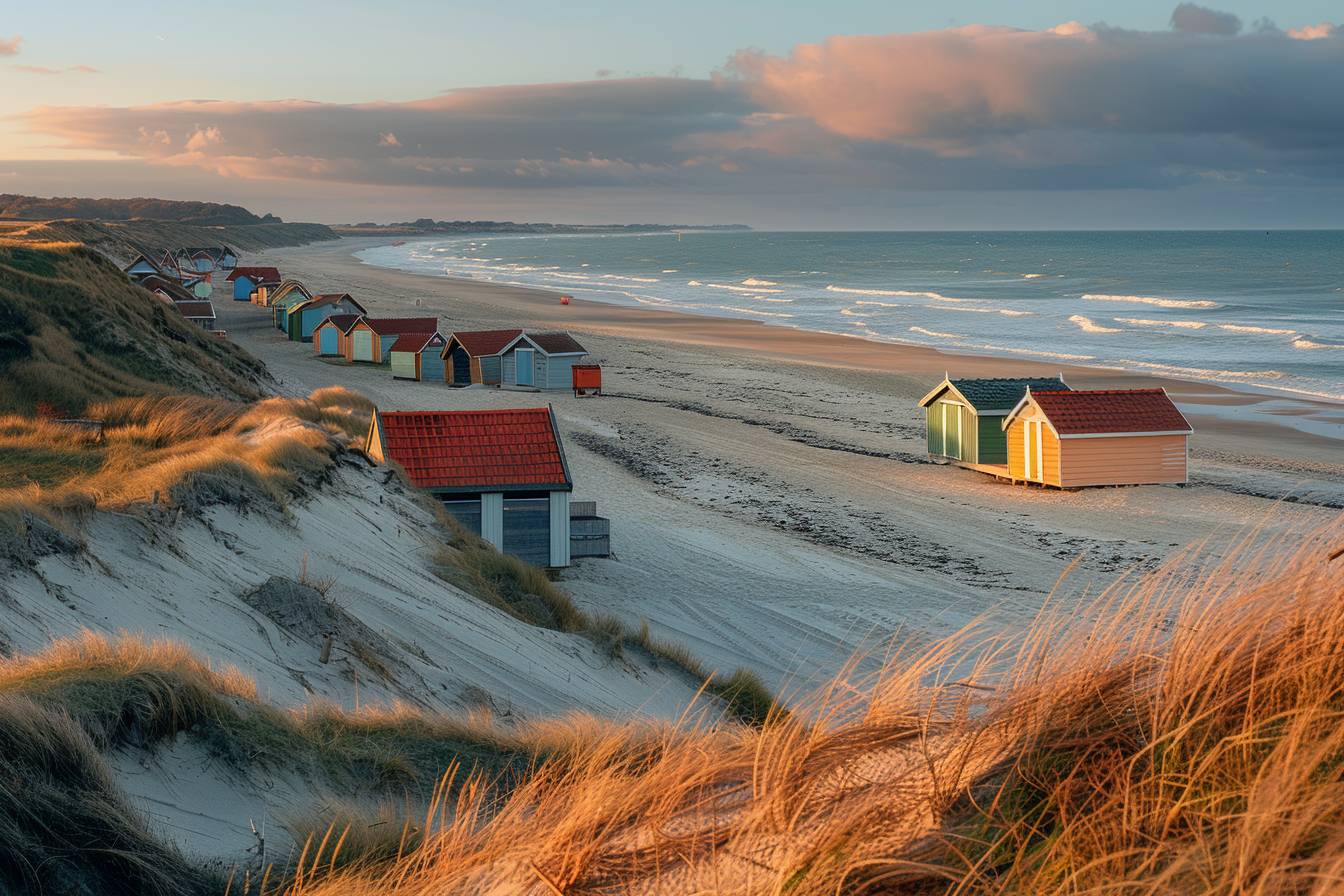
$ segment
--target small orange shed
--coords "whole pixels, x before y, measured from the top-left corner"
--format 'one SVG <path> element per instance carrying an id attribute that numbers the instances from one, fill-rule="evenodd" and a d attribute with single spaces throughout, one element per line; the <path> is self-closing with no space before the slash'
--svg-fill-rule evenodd
<path id="1" fill-rule="evenodd" d="M 1013 480 L 1069 488 L 1092 486 L 1185 483 L 1188 477 L 1188 438 L 1193 430 L 1163 389 L 1117 390 L 1028 391 L 1002 423 L 1007 436 L 1009 475 Z"/>

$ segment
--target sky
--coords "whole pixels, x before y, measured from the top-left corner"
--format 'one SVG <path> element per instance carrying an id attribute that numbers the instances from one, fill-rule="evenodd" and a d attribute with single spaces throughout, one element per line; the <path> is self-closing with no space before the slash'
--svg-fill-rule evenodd
<path id="1" fill-rule="evenodd" d="M 1344 10 L 1337 2 L 1219 3 L 1125 2 L 805 2 L 549 3 L 311 2 L 300 0 L 176 6 L 133 0 L 114 5 L 67 0 L 0 10 L 0 191 L 42 195 L 147 196 L 232 202 L 294 220 L 387 222 L 422 217 L 587 222 L 744 223 L 763 228 L 970 229 L 1213 227 L 1344 227 Z"/>

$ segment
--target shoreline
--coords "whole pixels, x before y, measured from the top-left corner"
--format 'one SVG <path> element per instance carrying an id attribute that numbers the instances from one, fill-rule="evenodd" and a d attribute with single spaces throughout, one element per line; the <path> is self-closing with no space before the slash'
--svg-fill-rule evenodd
<path id="1" fill-rule="evenodd" d="M 1344 404 L 1275 390 L 1081 364 L 960 352 L 909 343 L 774 324 L 751 319 L 650 308 L 576 297 L 566 306 L 559 305 L 560 290 L 415 272 L 365 261 L 354 253 L 391 243 L 385 238 L 348 238 L 269 254 L 323 259 L 326 275 L 344 281 L 353 269 L 375 277 L 422 284 L 435 283 L 453 295 L 434 299 L 475 306 L 471 326 L 539 326 L 600 335 L 747 354 L 763 359 L 833 369 L 890 375 L 906 381 L 901 391 L 920 396 L 948 371 L 960 376 L 1052 375 L 1061 372 L 1077 388 L 1165 388 L 1201 431 L 1243 435 L 1260 442 L 1282 432 L 1297 443 L 1314 443 L 1315 449 L 1337 449 L 1344 438 Z"/>

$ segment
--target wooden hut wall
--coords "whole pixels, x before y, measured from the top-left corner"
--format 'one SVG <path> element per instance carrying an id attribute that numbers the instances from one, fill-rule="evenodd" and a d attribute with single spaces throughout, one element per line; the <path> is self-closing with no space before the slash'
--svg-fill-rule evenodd
<path id="1" fill-rule="evenodd" d="M 416 380 L 420 378 L 417 373 L 417 362 L 418 353 L 411 351 L 395 351 L 390 353 L 390 362 L 392 377 L 399 379 Z"/>
<path id="2" fill-rule="evenodd" d="M 1042 421 L 1039 425 L 1039 442 L 1032 436 L 1032 469 L 1028 470 L 1026 466 L 1026 449 L 1025 442 L 1028 424 L 1036 427 L 1036 422 L 1023 415 L 1015 419 L 1007 432 L 1008 465 L 1011 478 L 1058 486 L 1061 485 L 1060 462 L 1060 441 L 1048 424 Z M 1041 462 L 1036 461 L 1038 449 L 1041 453 Z"/>
<path id="3" fill-rule="evenodd" d="M 1187 437 L 1183 435 L 1146 435 L 1059 439 L 1061 458 L 1060 486 L 1067 487 L 1106 485 L 1180 483 L 1187 481 Z"/>
<path id="4" fill-rule="evenodd" d="M 442 345 L 430 345 L 426 350 L 420 353 L 419 361 L 420 369 L 418 379 L 428 382 L 441 382 L 444 378 L 444 362 L 441 355 Z"/>

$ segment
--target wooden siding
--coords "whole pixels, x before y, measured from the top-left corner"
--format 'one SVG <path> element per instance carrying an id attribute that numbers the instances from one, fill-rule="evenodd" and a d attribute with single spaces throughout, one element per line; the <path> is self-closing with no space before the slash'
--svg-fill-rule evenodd
<path id="1" fill-rule="evenodd" d="M 570 523 L 569 492 L 555 491 L 549 494 L 549 567 L 566 567 L 570 565 L 571 534 Z"/>
<path id="2" fill-rule="evenodd" d="M 499 385 L 502 380 L 502 359 L 497 355 L 492 356 L 484 356 L 479 358 L 479 377 L 478 382 L 491 385 Z"/>
<path id="3" fill-rule="evenodd" d="M 420 354 L 419 362 L 420 366 L 419 379 L 428 382 L 436 382 L 444 380 L 444 363 L 440 353 L 442 346 L 431 346 Z"/>
<path id="4" fill-rule="evenodd" d="M 1187 437 L 1183 435 L 1155 435 L 1151 436 L 1135 436 L 1076 438 L 1062 440 L 1063 473 L 1060 484 L 1066 487 L 1104 485 L 1184 483 L 1187 479 Z"/>
<path id="5" fill-rule="evenodd" d="M 967 463 L 977 463 L 977 418 L 974 409 L 956 402 L 939 400 L 926 407 L 926 441 L 928 453 L 936 457 L 945 457 Z M 944 409 L 946 407 L 947 433 L 944 432 Z M 959 416 L 961 424 L 958 428 L 955 421 Z"/>
<path id="6" fill-rule="evenodd" d="M 390 353 L 392 376 L 397 379 L 418 380 L 416 361 L 419 353 L 407 351 L 395 351 Z"/>
<path id="7" fill-rule="evenodd" d="M 374 361 L 374 345 L 377 341 L 376 334 L 370 329 L 361 325 L 356 327 L 351 334 L 352 350 L 351 357 L 353 361 Z"/>
<path id="8" fill-rule="evenodd" d="M 506 498 L 503 502 L 502 547 L 503 551 L 538 566 L 551 565 L 550 503 L 547 498 Z"/>
<path id="9" fill-rule="evenodd" d="M 1003 416 L 978 416 L 975 428 L 977 441 L 975 462 L 983 464 L 1003 464 L 1007 462 L 1007 445 L 1006 434 L 1002 428 Z"/>

